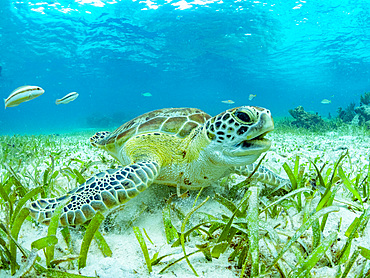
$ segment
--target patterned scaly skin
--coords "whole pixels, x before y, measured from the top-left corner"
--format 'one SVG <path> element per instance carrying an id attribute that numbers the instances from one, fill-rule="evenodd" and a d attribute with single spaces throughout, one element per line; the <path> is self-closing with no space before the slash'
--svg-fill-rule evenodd
<path id="1" fill-rule="evenodd" d="M 211 185 L 220 179 L 232 173 L 248 176 L 252 173 L 256 166 L 255 162 L 261 154 L 270 148 L 271 142 L 264 138 L 265 134 L 273 130 L 273 121 L 269 110 L 257 107 L 243 106 L 225 111 L 205 121 L 203 125 L 191 124 L 195 126 L 182 137 L 175 133 L 157 131 L 137 132 L 142 124 L 134 126 L 136 130 L 127 138 L 119 139 L 119 135 L 128 130 L 120 127 L 116 132 L 99 132 L 89 139 L 93 145 L 105 149 L 114 157 L 126 166 L 101 172 L 64 196 L 56 198 L 41 199 L 31 203 L 29 207 L 30 213 L 33 218 L 42 223 L 48 224 L 53 213 L 58 204 L 65 200 L 69 201 L 63 209 L 60 219 L 60 225 L 80 225 L 92 218 L 97 211 L 106 212 L 115 207 L 128 201 L 149 187 L 152 183 L 163 184 L 189 189 L 197 189 Z M 259 167 L 252 178 L 265 183 L 278 186 L 289 181 L 278 176 L 264 167 Z M 101 143 L 111 141 L 110 137 L 117 141 L 111 143 Z M 182 109 L 176 109 L 177 114 Z M 189 107 L 183 110 L 190 111 Z M 172 111 L 167 109 L 167 113 Z"/>
<path id="2" fill-rule="evenodd" d="M 68 198 L 70 201 L 63 209 L 60 219 L 60 225 L 64 226 L 71 225 L 78 225 L 82 224 L 93 217 L 98 210 L 104 213 L 110 209 L 126 202 L 135 197 L 153 183 L 159 172 L 159 165 L 154 161 L 147 161 L 115 169 L 110 169 L 104 172 L 99 173 L 62 197 L 56 198 L 41 199 L 31 203 L 29 209 L 33 218 L 38 221 L 44 224 L 49 224 L 53 212 L 59 203 Z"/>

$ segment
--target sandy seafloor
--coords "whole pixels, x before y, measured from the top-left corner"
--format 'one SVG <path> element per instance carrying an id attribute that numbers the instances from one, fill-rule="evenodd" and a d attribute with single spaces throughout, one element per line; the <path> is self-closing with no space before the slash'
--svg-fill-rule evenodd
<path id="1" fill-rule="evenodd" d="M 162 218 L 162 210 L 165 206 L 166 199 L 172 194 L 176 193 L 175 189 L 160 185 L 153 185 L 147 190 L 126 204 L 124 208 L 113 214 L 113 227 L 108 231 L 102 232 L 113 252 L 112 257 L 104 257 L 98 248 L 95 242 L 92 243 L 87 260 L 87 266 L 80 270 L 67 270 L 69 272 L 105 278 L 112 277 L 195 277 L 185 260 L 181 261 L 170 268 L 163 274 L 157 273 L 169 263 L 183 256 L 181 247 L 172 248 L 166 242 Z M 313 160 L 318 157 L 317 164 L 321 166 L 325 161 L 332 165 L 347 148 L 351 159 L 346 158 L 343 163 L 344 172 L 354 174 L 367 168 L 369 161 L 369 153 L 370 139 L 359 132 L 351 132 L 350 128 L 341 131 L 324 133 L 319 135 L 307 133 L 296 134 L 271 133 L 268 137 L 273 141 L 272 148 L 268 151 L 263 165 L 278 173 L 282 176 L 287 177 L 281 165 L 286 161 L 293 167 L 295 156 L 300 155 L 302 164 L 309 159 Z M 201 252 L 189 258 L 200 277 L 224 278 L 240 276 L 240 270 L 235 268 L 235 262 L 227 262 L 231 249 L 212 262 L 206 261 Z M 61 140 L 66 143 L 64 148 L 69 148 L 70 153 L 66 159 L 77 158 L 84 160 L 101 160 L 99 156 L 103 155 L 110 159 L 109 155 L 100 150 L 90 147 L 85 136 L 69 136 L 65 135 Z M 338 223 L 342 217 L 342 222 L 338 237 L 344 239 L 335 243 L 332 248 L 339 250 L 345 242 L 345 232 L 356 216 L 360 216 L 361 212 L 348 209 L 348 205 L 335 203 L 343 206 L 339 212 L 330 214 L 324 233 L 326 237 L 331 231 L 338 231 Z M 174 256 L 165 257 L 158 265 L 153 266 L 153 271 L 149 275 L 140 247 L 132 230 L 132 226 L 137 226 L 146 230 L 153 243 L 146 242 L 151 256 L 158 251 L 160 256 L 174 252 Z M 39 225 L 26 221 L 22 227 L 19 238 L 19 243 L 29 250 L 33 241 L 47 235 L 47 226 Z M 279 228 L 294 231 L 301 225 L 302 216 L 292 210 Z M 211 198 L 200 210 L 216 215 L 230 214 L 226 209 Z M 311 271 L 312 277 L 335 277 L 335 270 L 319 264 Z M 352 250 L 359 245 L 370 249 L 370 228 L 366 227 L 362 237 L 353 239 Z M 190 211 L 197 192 L 192 192 L 189 198 L 175 200 L 176 205 L 185 212 Z M 217 184 L 202 191 L 198 204 L 208 196 L 214 196 L 215 192 L 222 192 L 226 189 Z M 83 235 L 80 231 L 71 229 L 72 238 L 78 255 Z M 358 272 L 365 260 L 360 254 L 348 277 L 357 277 Z M 194 245 L 199 243 L 199 239 L 194 238 L 186 244 L 188 253 L 198 249 Z M 67 188 L 72 186 L 65 177 L 61 176 L 58 182 Z M 107 165 L 98 164 L 98 169 L 90 168 L 91 174 L 106 169 Z M 58 235 L 59 241 L 57 249 L 67 249 L 59 232 Z M 306 240 L 310 242 L 311 228 L 305 234 Z M 41 264 L 45 265 L 43 252 L 39 250 L 39 255 L 42 259 Z M 261 240 L 261 252 L 266 252 L 264 244 Z M 7 276 L 4 272 L 0 272 L 1 277 Z M 237 177 L 237 181 L 242 181 L 242 177 Z M 190 220 L 197 222 L 196 216 Z M 341 198 L 346 198 L 346 194 L 342 194 Z M 56 258 L 62 254 L 56 252 Z"/>

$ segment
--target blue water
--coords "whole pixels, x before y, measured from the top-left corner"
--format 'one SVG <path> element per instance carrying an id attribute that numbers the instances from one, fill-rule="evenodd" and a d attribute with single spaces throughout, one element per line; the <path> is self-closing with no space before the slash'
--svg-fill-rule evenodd
<path id="1" fill-rule="evenodd" d="M 183 1 L 55 0 L 28 0 L 24 1 L 0 0 L 0 64 L 2 68 L 0 80 L 0 96 L 5 99 L 15 88 L 24 85 L 39 85 L 46 91 L 42 96 L 18 106 L 0 110 L 0 134 L 28 133 L 52 133 L 106 124 L 118 126 L 122 122 L 147 111 L 165 107 L 198 107 L 213 115 L 233 106 L 256 105 L 269 108 L 276 117 L 289 116 L 288 110 L 300 105 L 309 111 L 315 111 L 324 117 L 335 116 L 339 106 L 345 107 L 351 102 L 359 103 L 360 95 L 370 90 L 370 8 L 368 1 L 347 1 L 343 0 L 321 1 L 213 1 L 209 0 Z M 55 106 L 55 100 L 73 91 L 79 92 L 80 97 L 70 104 Z M 231 106 L 220 101 L 229 99 L 236 103 Z M 332 100 L 331 104 L 320 104 L 323 98 Z M 251 102 L 248 98 L 249 94 L 257 95 Z M 149 91 L 152 97 L 142 96 Z"/>

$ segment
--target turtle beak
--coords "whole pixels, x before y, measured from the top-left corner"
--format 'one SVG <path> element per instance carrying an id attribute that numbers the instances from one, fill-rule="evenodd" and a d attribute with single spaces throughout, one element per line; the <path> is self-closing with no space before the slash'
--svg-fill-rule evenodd
<path id="1" fill-rule="evenodd" d="M 260 119 L 255 125 L 251 126 L 247 132 L 245 133 L 246 137 L 247 140 L 251 140 L 256 139 L 261 136 L 265 136 L 268 132 L 270 132 L 274 130 L 274 123 L 272 117 L 264 113 L 264 114 L 261 115 Z"/>
<path id="2" fill-rule="evenodd" d="M 265 138 L 266 134 L 274 130 L 274 125 L 272 117 L 266 113 L 262 113 L 258 122 L 248 128 L 248 129 L 244 134 L 244 139 L 235 145 L 235 149 L 231 153 L 232 155 L 239 156 L 243 156 L 251 154 L 261 153 L 267 151 L 271 146 L 271 142 L 269 139 Z"/>

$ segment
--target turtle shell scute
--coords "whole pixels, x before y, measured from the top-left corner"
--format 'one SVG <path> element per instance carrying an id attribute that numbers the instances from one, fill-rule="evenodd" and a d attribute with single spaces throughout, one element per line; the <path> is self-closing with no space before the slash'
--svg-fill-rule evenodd
<path id="1" fill-rule="evenodd" d="M 165 108 L 145 113 L 127 122 L 118 128 L 105 138 L 98 142 L 98 144 L 107 148 L 109 144 L 116 145 L 122 145 L 129 139 L 135 135 L 153 132 L 159 132 L 172 135 L 183 138 L 189 135 L 193 129 L 203 125 L 211 116 L 201 110 L 194 108 Z"/>

